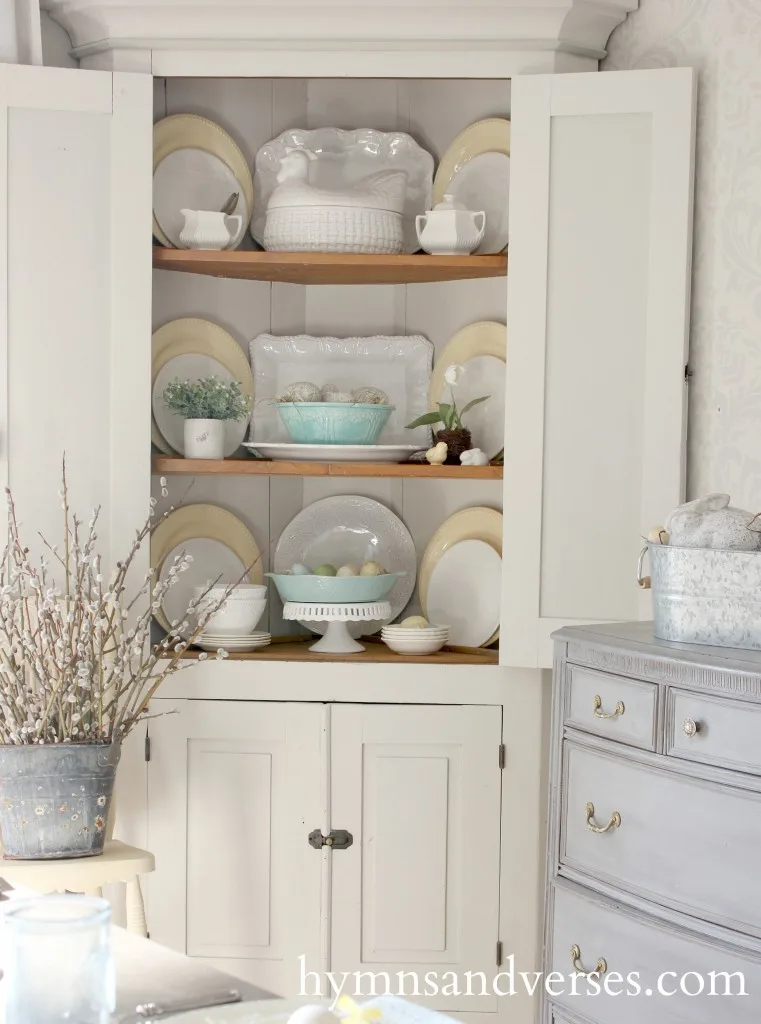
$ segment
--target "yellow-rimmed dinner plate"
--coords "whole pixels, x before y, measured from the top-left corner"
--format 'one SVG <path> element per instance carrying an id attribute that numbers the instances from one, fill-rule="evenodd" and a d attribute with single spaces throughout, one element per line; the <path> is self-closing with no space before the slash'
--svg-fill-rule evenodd
<path id="1" fill-rule="evenodd" d="M 150 554 L 155 583 L 166 578 L 178 556 L 185 552 L 194 559 L 185 572 L 179 573 L 175 584 L 168 590 L 161 607 L 155 611 L 155 618 L 167 632 L 172 622 L 182 621 L 193 596 L 193 588 L 211 582 L 227 583 L 242 582 L 260 585 L 263 581 L 263 570 L 259 548 L 252 534 L 241 520 L 225 509 L 211 504 L 195 504 L 178 508 L 159 523 L 151 537 Z"/>
<path id="2" fill-rule="evenodd" d="M 184 222 L 181 209 L 220 210 L 233 191 L 239 194 L 237 206 L 232 212 L 241 216 L 241 227 L 228 248 L 235 248 L 245 233 L 253 207 L 254 192 L 252 174 L 245 157 L 230 135 L 220 126 L 210 119 L 190 114 L 169 115 L 154 125 L 153 144 L 153 234 L 165 247 L 182 247 L 179 238 Z"/>
<path id="3" fill-rule="evenodd" d="M 440 402 L 450 403 L 451 398 L 450 389 L 445 380 L 446 368 L 453 364 L 462 366 L 463 372 L 454 392 L 457 409 L 463 409 L 471 400 L 488 395 L 488 400 L 475 406 L 465 414 L 464 425 L 471 431 L 473 447 L 481 448 L 491 459 L 504 448 L 504 439 L 507 329 L 504 324 L 491 321 L 480 321 L 467 326 L 453 336 L 442 351 L 434 366 L 429 387 L 429 409 L 436 409 Z"/>
<path id="4" fill-rule="evenodd" d="M 425 550 L 418 575 L 419 596 L 424 616 L 430 620 L 428 608 L 428 598 L 432 575 L 443 556 L 457 545 L 469 541 L 482 541 L 501 557 L 503 521 L 502 513 L 487 507 L 477 506 L 462 510 L 452 515 L 436 530 Z M 487 647 L 499 637 L 499 627 L 480 644 Z M 455 588 L 451 596 L 455 604 L 462 604 L 462 594 Z M 446 625 L 446 610 L 437 609 L 438 621 Z M 499 610 L 497 606 L 495 622 L 499 620 Z M 455 642 L 450 633 L 450 643 Z"/>
<path id="5" fill-rule="evenodd" d="M 510 161 L 510 120 L 491 117 L 474 123 L 457 135 L 445 152 L 435 176 L 433 190 L 433 204 L 440 202 L 445 194 L 450 194 L 466 208 L 475 212 L 482 211 L 486 214 L 486 227 L 484 237 L 476 251 L 477 255 L 503 252 L 508 243 L 509 212 L 508 208 Z"/>
<path id="6" fill-rule="evenodd" d="M 184 420 L 168 410 L 163 401 L 163 390 L 172 379 L 194 379 L 214 375 L 228 381 L 236 380 L 240 383 L 242 392 L 253 400 L 253 375 L 245 352 L 232 336 L 215 323 L 199 318 L 181 318 L 165 324 L 154 333 L 152 339 L 152 441 L 164 454 L 171 455 L 184 452 Z M 242 421 L 225 421 L 224 457 L 232 455 L 242 443 L 246 435 L 249 421 L 248 417 Z"/>

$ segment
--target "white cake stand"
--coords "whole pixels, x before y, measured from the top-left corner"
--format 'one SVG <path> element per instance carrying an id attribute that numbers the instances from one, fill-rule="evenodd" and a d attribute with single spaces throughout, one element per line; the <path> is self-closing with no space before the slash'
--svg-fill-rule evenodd
<path id="1" fill-rule="evenodd" d="M 387 620 L 391 615 L 391 607 L 388 601 L 345 604 L 303 603 L 289 601 L 284 604 L 283 619 L 291 620 L 324 621 L 327 625 L 326 633 L 308 649 L 314 652 L 326 654 L 349 654 L 361 652 L 366 649 L 351 637 L 347 625 L 350 621 L 368 621 Z"/>

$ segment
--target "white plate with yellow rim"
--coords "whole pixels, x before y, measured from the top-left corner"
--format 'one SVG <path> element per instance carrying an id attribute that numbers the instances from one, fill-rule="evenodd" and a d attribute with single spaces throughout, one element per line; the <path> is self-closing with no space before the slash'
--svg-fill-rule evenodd
<path id="1" fill-rule="evenodd" d="M 165 579 L 177 558 L 184 552 L 192 556 L 193 562 L 166 594 L 161 608 L 155 610 L 155 618 L 164 629 L 169 631 L 172 622 L 181 621 L 193 597 L 193 588 L 210 582 L 227 583 L 243 582 L 258 584 L 263 583 L 263 570 L 259 548 L 252 534 L 241 520 L 225 509 L 211 504 L 195 504 L 178 508 L 160 522 L 151 536 L 150 556 L 155 582 Z"/>
<path id="2" fill-rule="evenodd" d="M 441 402 L 449 403 L 451 399 L 450 389 L 445 380 L 446 368 L 453 364 L 462 366 L 463 373 L 455 389 L 455 400 L 458 409 L 463 409 L 471 400 L 488 395 L 488 400 L 475 406 L 465 414 L 464 426 L 471 431 L 473 447 L 481 448 L 490 458 L 494 458 L 504 447 L 507 330 L 505 325 L 494 321 L 480 321 L 467 326 L 453 336 L 442 351 L 434 366 L 429 387 L 429 408 L 434 411 Z"/>
<path id="3" fill-rule="evenodd" d="M 510 149 L 510 120 L 498 118 L 489 118 L 474 123 L 457 135 L 444 154 L 434 179 L 433 204 L 439 203 L 445 194 L 450 194 L 467 209 L 486 212 L 486 228 L 483 239 L 476 251 L 477 255 L 501 253 L 508 245 Z"/>
<path id="4" fill-rule="evenodd" d="M 164 247 L 182 247 L 178 236 L 185 220 L 180 212 L 182 208 L 219 210 L 234 191 L 239 193 L 237 206 L 232 212 L 241 216 L 241 227 L 228 248 L 234 248 L 243 237 L 253 208 L 253 182 L 251 172 L 245 157 L 230 135 L 212 120 L 193 114 L 178 114 L 168 116 L 155 124 L 153 134 L 153 234 Z"/>
<path id="5" fill-rule="evenodd" d="M 168 410 L 163 400 L 164 387 L 173 379 L 193 379 L 213 375 L 228 381 L 236 380 L 240 383 L 242 393 L 253 399 L 254 382 L 252 372 L 244 351 L 231 335 L 218 325 L 199 318 L 182 318 L 165 324 L 154 333 L 152 339 L 152 441 L 164 454 L 173 455 L 184 452 L 184 420 Z M 229 457 L 240 447 L 246 435 L 249 421 L 248 417 L 242 421 L 225 421 L 224 457 Z"/>
<path id="6" fill-rule="evenodd" d="M 428 609 L 428 595 L 433 570 L 448 550 L 465 541 L 474 540 L 485 542 L 501 557 L 502 551 L 503 521 L 502 513 L 487 507 L 477 506 L 462 510 L 449 517 L 435 532 L 427 546 L 422 559 L 418 576 L 419 596 L 424 616 L 430 620 Z M 498 627 L 480 646 L 487 646 L 495 641 L 499 635 Z"/>

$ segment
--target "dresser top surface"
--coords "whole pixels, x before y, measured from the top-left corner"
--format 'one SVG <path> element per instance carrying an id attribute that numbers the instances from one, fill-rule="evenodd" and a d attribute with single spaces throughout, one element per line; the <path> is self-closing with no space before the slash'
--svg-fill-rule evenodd
<path id="1" fill-rule="evenodd" d="M 659 639 L 653 635 L 653 622 L 631 622 L 594 624 L 587 627 L 567 627 L 554 632 L 553 637 L 556 641 L 581 643 L 663 659 L 674 660 L 727 671 L 761 674 L 761 651 L 757 651 L 673 642 Z"/>

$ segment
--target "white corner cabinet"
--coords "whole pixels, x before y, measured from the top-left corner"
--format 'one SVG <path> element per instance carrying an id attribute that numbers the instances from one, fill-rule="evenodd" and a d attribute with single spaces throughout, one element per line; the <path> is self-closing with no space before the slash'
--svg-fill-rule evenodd
<path id="1" fill-rule="evenodd" d="M 456 4 L 445 5 L 439 42 L 419 40 L 429 5 L 360 4 L 357 24 L 378 35 L 380 13 L 396 12 L 409 36 L 380 48 L 337 33 L 334 44 L 213 35 L 171 40 L 166 22 L 141 36 L 125 5 L 47 2 L 51 15 L 67 22 L 81 63 L 105 71 L 7 66 L 0 69 L 2 270 L 0 474 L 25 508 L 25 521 L 56 535 L 55 495 L 61 448 L 67 449 L 79 504 L 104 503 L 104 538 L 115 557 L 145 512 L 151 491 L 150 416 L 151 329 L 179 315 L 217 320 L 244 345 L 258 333 L 423 333 L 439 352 L 457 329 L 480 319 L 507 322 L 505 461 L 503 478 L 327 477 L 226 474 L 168 477 L 171 500 L 210 501 L 241 516 L 267 553 L 291 517 L 318 497 L 355 493 L 382 500 L 405 520 L 420 553 L 445 517 L 473 504 L 502 509 L 504 517 L 501 637 L 498 657 L 459 664 L 297 661 L 237 658 L 195 666 L 167 683 L 154 710 L 177 712 L 150 722 L 151 759 L 144 761 L 142 732 L 126 752 L 120 778 L 122 832 L 155 852 L 158 866 L 147 895 L 151 936 L 282 993 L 294 992 L 300 952 L 314 970 L 497 971 L 498 950 L 515 955 L 517 969 L 536 970 L 539 960 L 548 675 L 551 631 L 559 624 L 642 617 L 646 610 L 633 582 L 639 535 L 682 499 L 695 84 L 690 69 L 592 74 L 610 31 L 634 3 L 555 3 L 556 21 L 516 21 L 491 3 L 472 16 L 493 20 L 456 41 Z M 352 286 L 235 279 L 151 269 L 151 137 L 153 120 L 175 112 L 199 112 L 226 126 L 251 162 L 259 145 L 292 125 L 406 129 L 438 159 L 459 130 L 487 115 L 511 117 L 511 234 L 507 277 Z M 532 999 L 455 996 L 445 1007 L 464 1020 L 533 1021 Z M 350 831 L 349 849 L 312 848 L 308 834 Z M 257 4 L 219 5 L 222 35 L 237 9 L 243 19 Z M 204 9 L 186 25 L 199 33 Z M 100 24 L 93 8 L 119 20 Z"/>

